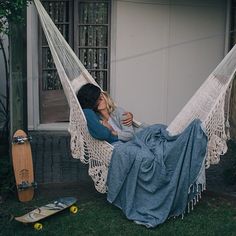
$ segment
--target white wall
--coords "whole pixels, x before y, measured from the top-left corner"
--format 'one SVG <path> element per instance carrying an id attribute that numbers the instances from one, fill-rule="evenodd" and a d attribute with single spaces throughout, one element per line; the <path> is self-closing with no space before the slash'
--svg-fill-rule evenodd
<path id="1" fill-rule="evenodd" d="M 113 9 L 112 42 L 112 65 L 111 92 L 118 104 L 133 112 L 136 118 L 144 121 L 148 123 L 169 123 L 220 61 L 223 58 L 225 45 L 224 45 L 226 25 L 226 1 L 222 0 L 150 0 L 146 1 L 142 0 L 137 0 L 133 1 L 114 1 Z"/>

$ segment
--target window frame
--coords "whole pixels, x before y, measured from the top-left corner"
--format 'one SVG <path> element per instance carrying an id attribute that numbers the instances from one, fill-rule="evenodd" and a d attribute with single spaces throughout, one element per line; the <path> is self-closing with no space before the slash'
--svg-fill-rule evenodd
<path id="1" fill-rule="evenodd" d="M 68 122 L 69 114 L 69 109 L 64 93 L 62 89 L 50 90 L 43 90 L 43 75 L 44 71 L 49 71 L 51 70 L 56 71 L 56 69 L 43 68 L 43 50 L 47 47 L 49 51 L 49 47 L 47 43 L 45 45 L 43 42 L 43 30 L 39 22 L 38 27 L 38 32 L 39 37 L 38 46 L 39 50 L 38 51 L 38 56 L 39 60 L 38 67 L 39 81 L 38 79 L 39 99 L 39 124 L 47 124 L 63 122 Z M 64 21 L 55 25 L 64 25 L 68 24 L 68 29 L 69 33 L 68 35 L 69 41 L 69 45 L 73 47 L 73 13 L 72 15 L 73 9 L 73 0 L 42 0 L 42 4 L 46 3 L 51 4 L 49 3 L 64 2 L 68 2 L 69 6 L 68 13 L 69 17 L 68 19 L 68 23 Z M 55 104 L 53 111 L 51 113 L 51 104 Z M 58 115 L 59 116 L 54 116 L 55 109 Z M 57 109 L 58 103 L 60 107 L 58 112 Z M 46 102 L 49 100 L 51 103 Z M 43 104 L 47 104 L 46 106 Z M 42 107 L 45 106 L 45 108 Z"/>
<path id="2" fill-rule="evenodd" d="M 78 7 L 80 3 L 84 2 L 85 3 L 101 3 L 103 2 L 108 4 L 108 10 L 107 39 L 107 43 L 106 47 L 99 47 L 102 48 L 106 48 L 107 52 L 106 57 L 107 55 L 107 68 L 105 69 L 106 73 L 105 89 L 110 92 L 110 86 L 111 64 L 111 9 L 112 1 L 110 0 L 61 0 L 65 2 L 69 2 L 69 34 L 68 36 L 70 45 L 75 52 L 78 57 L 79 55 L 79 49 L 84 47 L 79 47 L 78 43 L 79 25 L 78 27 L 79 11 Z M 47 115 L 46 110 L 50 111 L 51 109 L 45 106 L 47 99 L 51 100 L 53 105 L 57 102 L 61 108 L 59 110 L 63 111 L 67 103 L 63 99 L 64 95 L 63 90 L 58 89 L 54 90 L 43 90 L 43 70 L 44 72 L 43 63 L 43 48 L 48 48 L 47 44 L 43 45 L 43 33 L 41 27 L 39 23 L 38 29 L 39 33 L 39 44 L 38 48 L 39 48 L 38 54 L 39 62 L 38 66 L 39 68 L 39 78 L 38 82 L 39 92 L 39 123 L 41 124 L 52 123 L 69 122 L 62 119 L 63 115 L 61 112 L 56 110 L 58 115 L 61 120 L 57 120 L 57 115 L 55 115 L 55 121 L 51 122 L 51 114 Z M 47 3 L 54 2 L 61 2 L 58 0 L 43 0 L 42 3 L 49 2 Z M 93 70 L 95 69 L 89 70 L 87 71 L 103 71 L 101 70 Z M 68 121 L 69 119 L 69 108 L 67 113 Z M 64 24 L 64 22 L 60 22 L 59 24 Z M 87 47 L 90 48 L 95 48 L 93 47 Z"/>

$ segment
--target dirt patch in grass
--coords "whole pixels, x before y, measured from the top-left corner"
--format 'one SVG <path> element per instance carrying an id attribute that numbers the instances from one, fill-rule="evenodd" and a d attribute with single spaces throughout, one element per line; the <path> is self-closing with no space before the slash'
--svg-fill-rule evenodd
<path id="1" fill-rule="evenodd" d="M 72 196 L 77 198 L 80 204 L 81 203 L 82 203 L 98 199 L 106 198 L 106 194 L 102 194 L 96 191 L 96 190 L 92 182 L 84 182 L 80 183 L 60 184 L 47 184 L 39 185 L 38 190 L 37 188 L 35 197 L 39 198 L 56 199 L 62 197 Z"/>

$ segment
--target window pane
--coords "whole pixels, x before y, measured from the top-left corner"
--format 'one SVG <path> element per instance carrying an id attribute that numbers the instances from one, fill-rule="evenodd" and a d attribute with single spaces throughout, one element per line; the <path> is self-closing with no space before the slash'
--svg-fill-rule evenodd
<path id="1" fill-rule="evenodd" d="M 53 19 L 54 23 L 61 23 L 68 22 L 69 20 L 69 2 L 67 1 L 43 1 L 43 4 L 46 10 L 52 19 Z"/>
<path id="2" fill-rule="evenodd" d="M 76 38 L 75 40 L 77 49 L 76 50 L 78 57 L 94 78 L 99 84 L 103 89 L 107 89 L 108 76 L 109 70 L 109 34 L 110 20 L 109 15 L 110 5 L 109 7 L 110 1 L 82 1 L 82 0 L 78 2 L 78 10 L 77 8 L 78 16 L 77 26 L 76 28 L 77 32 L 75 32 Z"/>
<path id="3" fill-rule="evenodd" d="M 52 19 L 57 26 L 59 30 L 67 41 L 68 43 L 70 38 L 69 27 L 70 20 L 69 19 L 69 1 L 63 0 L 65 1 L 44 1 L 43 4 L 46 10 L 49 14 Z M 42 34 L 42 71 L 43 69 L 42 76 L 42 89 L 45 90 L 57 90 L 62 89 L 62 85 L 61 87 L 60 82 L 58 75 L 57 77 L 55 70 L 53 73 L 49 70 L 56 67 L 55 66 L 48 46 L 46 38 L 44 34 Z M 50 71 L 45 71 L 48 70 Z"/>
<path id="4" fill-rule="evenodd" d="M 44 77 L 43 84 L 43 90 L 57 90 L 62 89 L 62 87 L 56 70 L 47 70 L 43 71 L 43 79 Z"/>
<path id="5" fill-rule="evenodd" d="M 94 3 L 94 2 L 87 3 L 81 2 L 79 5 L 79 22 L 82 24 L 108 24 L 108 3 L 104 2 L 98 2 Z"/>
<path id="6" fill-rule="evenodd" d="M 55 66 L 50 50 L 47 46 L 46 48 L 43 48 L 42 51 L 42 68 L 43 70 L 48 69 L 55 68 Z"/>
<path id="7" fill-rule="evenodd" d="M 108 27 L 106 26 L 79 26 L 79 32 L 78 36 L 79 46 L 83 47 L 84 46 L 104 46 L 108 45 Z"/>
<path id="8" fill-rule="evenodd" d="M 90 69 L 107 69 L 107 49 L 93 49 L 89 48 L 91 49 L 80 49 L 79 52 L 79 57 L 84 66 L 89 70 Z"/>
<path id="9" fill-rule="evenodd" d="M 107 90 L 107 72 L 105 71 L 89 71 L 92 76 L 99 85 L 101 87 L 105 90 Z"/>

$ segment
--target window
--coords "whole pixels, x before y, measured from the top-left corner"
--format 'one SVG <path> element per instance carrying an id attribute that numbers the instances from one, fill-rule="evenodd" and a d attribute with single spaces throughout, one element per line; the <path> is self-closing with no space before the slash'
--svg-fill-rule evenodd
<path id="1" fill-rule="evenodd" d="M 77 55 L 99 85 L 105 90 L 109 90 L 110 55 L 110 1 L 104 0 L 82 0 L 52 0 L 48 1 L 43 1 L 43 5 L 58 28 Z M 41 29 L 40 38 L 40 90 L 40 123 L 47 123 L 68 121 L 69 110 L 53 61 L 53 60 L 45 37 Z"/>

